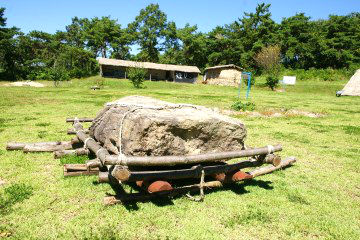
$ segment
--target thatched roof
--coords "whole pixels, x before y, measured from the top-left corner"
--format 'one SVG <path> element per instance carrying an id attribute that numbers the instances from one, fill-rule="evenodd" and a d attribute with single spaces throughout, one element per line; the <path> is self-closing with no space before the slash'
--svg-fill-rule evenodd
<path id="1" fill-rule="evenodd" d="M 244 69 L 240 67 L 233 64 L 229 64 L 227 65 L 220 65 L 206 68 L 205 71 L 212 69 L 227 68 L 233 68 L 237 69 L 241 71 Z"/>
<path id="2" fill-rule="evenodd" d="M 345 86 L 343 89 L 343 93 L 340 95 L 355 96 L 360 96 L 360 69 L 358 69 L 354 75 L 353 75 L 349 81 Z"/>
<path id="3" fill-rule="evenodd" d="M 136 67 L 140 68 L 151 69 L 169 71 L 175 71 L 193 73 L 200 73 L 200 70 L 195 66 L 174 65 L 168 64 L 162 64 L 147 62 L 139 62 L 123 60 L 113 59 L 103 58 L 99 58 L 98 61 L 100 65 L 120 66 L 125 67 Z"/>

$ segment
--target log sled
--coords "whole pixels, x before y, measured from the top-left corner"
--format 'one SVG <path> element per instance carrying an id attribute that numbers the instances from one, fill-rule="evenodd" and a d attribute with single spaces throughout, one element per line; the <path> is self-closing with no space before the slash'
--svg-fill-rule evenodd
<path id="1" fill-rule="evenodd" d="M 64 177 L 98 175 L 98 183 L 108 183 L 112 185 L 135 184 L 141 191 L 137 193 L 125 193 L 106 196 L 104 200 L 104 205 L 110 205 L 132 201 L 145 201 L 160 197 L 171 197 L 184 194 L 194 201 L 202 201 L 204 197 L 204 190 L 222 187 L 227 184 L 244 181 L 288 167 L 296 162 L 296 157 L 288 157 L 283 159 L 276 153 L 282 151 L 282 145 L 270 145 L 258 148 L 249 148 L 238 151 L 221 152 L 182 156 L 151 156 L 139 157 L 135 156 L 113 155 L 97 141 L 89 135 L 89 130 L 83 128 L 82 122 L 92 122 L 93 118 L 67 118 L 66 122 L 73 124 L 73 128 L 67 129 L 67 134 L 76 135 L 69 141 L 62 141 L 29 143 L 9 142 L 5 148 L 10 151 L 20 150 L 26 153 L 35 152 L 54 152 L 54 158 L 61 158 L 67 156 L 88 156 L 93 159 L 88 161 L 84 164 L 64 164 Z M 198 190 L 200 196 L 196 198 L 187 194 Z M 194 183 L 187 185 L 181 185 L 181 181 L 190 180 Z M 241 161 L 228 163 L 228 161 L 240 158 L 248 158 Z"/>

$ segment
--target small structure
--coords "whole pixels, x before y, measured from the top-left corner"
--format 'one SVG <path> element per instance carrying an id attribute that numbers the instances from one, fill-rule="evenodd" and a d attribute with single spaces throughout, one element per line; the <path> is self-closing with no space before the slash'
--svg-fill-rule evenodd
<path id="1" fill-rule="evenodd" d="M 142 68 L 146 69 L 148 74 L 147 77 L 148 80 L 153 81 L 163 80 L 177 82 L 195 83 L 200 72 L 200 70 L 195 66 L 174 65 L 168 64 L 162 64 L 147 62 L 139 62 L 123 60 L 102 58 L 99 58 L 98 60 L 100 67 L 100 75 L 104 77 L 123 78 L 127 79 L 127 70 L 130 68 Z"/>
<path id="2" fill-rule="evenodd" d="M 295 85 L 296 83 L 296 76 L 283 76 L 282 84 L 287 85 Z"/>
<path id="3" fill-rule="evenodd" d="M 340 94 L 343 96 L 360 96 L 360 69 L 358 69 L 348 82 L 343 89 Z"/>
<path id="4" fill-rule="evenodd" d="M 231 86 L 238 86 L 241 78 L 241 76 L 243 69 L 233 64 L 228 64 L 230 65 L 223 65 L 206 68 L 205 71 L 204 82 L 208 84 L 218 85 Z"/>

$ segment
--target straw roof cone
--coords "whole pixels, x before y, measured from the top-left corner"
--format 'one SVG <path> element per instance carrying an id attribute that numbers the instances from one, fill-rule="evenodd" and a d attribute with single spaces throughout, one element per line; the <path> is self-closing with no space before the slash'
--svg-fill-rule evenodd
<path id="1" fill-rule="evenodd" d="M 343 89 L 343 91 L 341 95 L 346 96 L 360 96 L 360 69 L 358 69 L 348 82 Z"/>

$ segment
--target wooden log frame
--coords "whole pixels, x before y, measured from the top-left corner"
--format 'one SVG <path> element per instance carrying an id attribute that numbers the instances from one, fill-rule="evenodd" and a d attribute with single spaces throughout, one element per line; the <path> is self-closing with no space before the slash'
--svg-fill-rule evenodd
<path id="1" fill-rule="evenodd" d="M 191 191 L 200 189 L 201 187 L 208 188 L 215 188 L 222 187 L 223 183 L 220 181 L 211 181 L 209 182 L 205 182 L 202 184 L 197 184 L 175 188 L 171 190 L 158 192 L 154 193 L 142 193 L 128 194 L 124 194 L 120 196 L 106 196 L 104 199 L 104 205 L 110 205 L 132 201 L 146 201 L 155 198 L 163 196 L 167 196 L 171 197 Z M 247 173 L 253 178 L 270 173 L 275 171 L 289 166 L 296 162 L 296 157 L 289 157 L 281 161 L 280 164 L 276 166 L 271 165 L 259 168 L 254 170 Z M 106 179 L 106 174 L 101 173 L 103 180 Z"/>

